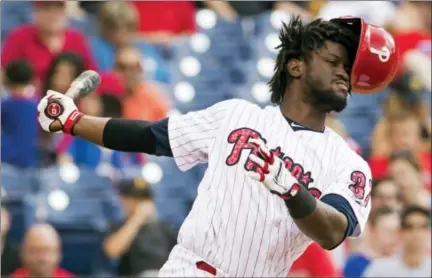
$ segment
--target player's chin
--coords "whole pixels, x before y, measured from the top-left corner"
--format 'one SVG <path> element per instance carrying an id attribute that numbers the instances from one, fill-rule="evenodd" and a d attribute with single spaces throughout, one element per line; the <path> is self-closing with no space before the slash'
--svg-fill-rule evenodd
<path id="1" fill-rule="evenodd" d="M 337 92 L 339 93 L 334 93 L 332 98 L 331 105 L 331 110 L 335 112 L 341 112 L 347 105 L 347 101 L 348 95 L 341 93 Z"/>

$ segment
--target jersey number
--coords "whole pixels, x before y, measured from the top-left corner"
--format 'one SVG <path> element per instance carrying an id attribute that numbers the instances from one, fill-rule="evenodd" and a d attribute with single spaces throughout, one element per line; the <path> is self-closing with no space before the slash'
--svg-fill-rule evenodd
<path id="1" fill-rule="evenodd" d="M 365 199 L 367 180 L 367 179 L 364 173 L 360 171 L 353 171 L 351 174 L 350 178 L 352 182 L 352 184 L 350 184 L 349 188 L 357 199 L 362 200 L 364 199 L 364 204 L 367 205 L 369 201 L 370 197 L 370 193 Z M 368 182 L 371 183 L 371 181 Z"/>

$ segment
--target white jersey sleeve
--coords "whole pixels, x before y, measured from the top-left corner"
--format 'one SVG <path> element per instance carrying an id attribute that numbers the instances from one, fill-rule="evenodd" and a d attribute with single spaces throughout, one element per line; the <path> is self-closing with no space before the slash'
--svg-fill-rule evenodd
<path id="1" fill-rule="evenodd" d="M 351 237 L 359 237 L 364 230 L 371 209 L 370 198 L 372 183 L 372 177 L 370 168 L 366 161 L 365 161 L 357 154 L 350 150 L 338 163 L 335 169 L 336 173 L 335 174 L 336 180 L 323 192 L 323 196 L 330 194 L 337 194 L 345 198 L 349 203 L 354 212 L 358 222 L 358 224 Z"/>
<path id="2" fill-rule="evenodd" d="M 228 100 L 216 104 L 206 109 L 189 113 L 182 115 L 178 115 L 170 117 L 168 123 L 168 129 L 169 141 L 175 161 L 180 170 L 187 171 L 199 163 L 203 163 L 207 162 L 208 156 L 213 144 L 219 133 L 224 121 L 234 105 L 236 100 Z"/>

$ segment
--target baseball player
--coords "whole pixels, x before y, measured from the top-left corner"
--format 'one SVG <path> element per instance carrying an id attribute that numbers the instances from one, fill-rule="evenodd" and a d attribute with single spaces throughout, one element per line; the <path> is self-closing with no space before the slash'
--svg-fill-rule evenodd
<path id="1" fill-rule="evenodd" d="M 331 111 L 342 112 L 352 89 L 363 93 L 376 91 L 387 85 L 394 75 L 397 62 L 397 52 L 391 36 L 383 29 L 367 24 L 360 18 L 343 18 L 326 21 L 318 19 L 306 25 L 297 16 L 281 29 L 279 52 L 274 75 L 269 84 L 272 93 L 271 100 L 278 106 L 269 106 L 263 109 L 251 103 L 238 99 L 223 101 L 204 110 L 171 117 L 155 123 L 121 119 L 89 117 L 79 112 L 72 99 L 60 93 L 51 91 L 40 102 L 38 119 L 43 129 L 52 132 L 60 131 L 84 138 L 99 145 L 118 151 L 137 152 L 173 157 L 181 170 L 185 171 L 200 163 L 208 162 L 208 168 L 199 186 L 197 198 L 179 233 L 178 243 L 173 249 L 168 260 L 158 274 L 162 277 L 256 277 L 260 276 L 285 277 L 292 264 L 314 240 L 328 251 L 335 248 L 348 237 L 356 237 L 362 234 L 370 209 L 371 174 L 367 163 L 350 148 L 341 137 L 324 125 L 326 114 Z M 48 102 L 56 98 L 57 103 L 52 105 Z"/>

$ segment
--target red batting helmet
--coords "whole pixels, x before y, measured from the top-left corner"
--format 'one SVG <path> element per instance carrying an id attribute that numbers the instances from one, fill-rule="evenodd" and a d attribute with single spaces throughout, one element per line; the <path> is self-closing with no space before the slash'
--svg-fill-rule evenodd
<path id="1" fill-rule="evenodd" d="M 359 41 L 351 74 L 351 83 L 353 92 L 366 94 L 378 92 L 389 84 L 395 76 L 398 66 L 399 58 L 399 54 L 392 35 L 385 30 L 383 28 L 365 23 L 363 19 L 356 17 L 342 17 L 329 20 L 353 31 L 359 35 Z"/>

